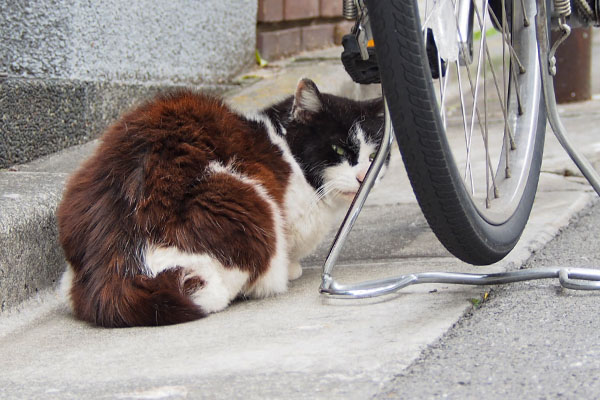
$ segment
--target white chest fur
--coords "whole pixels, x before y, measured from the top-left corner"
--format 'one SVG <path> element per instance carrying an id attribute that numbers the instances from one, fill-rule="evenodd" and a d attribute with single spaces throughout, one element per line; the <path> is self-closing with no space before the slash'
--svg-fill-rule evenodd
<path id="1" fill-rule="evenodd" d="M 278 135 L 271 120 L 264 115 L 258 114 L 251 117 L 263 123 L 266 127 L 272 142 L 282 150 L 284 159 L 288 162 L 292 171 L 285 197 L 284 212 L 287 246 L 290 261 L 295 264 L 302 258 L 310 254 L 322 240 L 325 235 L 331 228 L 334 222 L 338 220 L 345 209 L 343 203 L 320 198 L 313 187 L 308 183 L 300 166 L 293 156 L 285 139 Z"/>
<path id="2" fill-rule="evenodd" d="M 323 239 L 323 238 L 344 210 L 336 212 L 336 207 L 323 199 L 319 199 L 314 189 L 306 180 L 300 171 L 299 175 L 295 170 L 291 177 L 289 187 L 286 196 L 285 207 L 287 226 L 288 247 L 291 261 L 296 261 L 310 254 Z"/>

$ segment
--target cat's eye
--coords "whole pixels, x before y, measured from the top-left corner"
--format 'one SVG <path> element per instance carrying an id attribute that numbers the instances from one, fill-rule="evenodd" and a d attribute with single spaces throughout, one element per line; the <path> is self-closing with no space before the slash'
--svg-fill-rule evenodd
<path id="1" fill-rule="evenodd" d="M 334 144 L 333 146 L 332 144 L 332 148 L 338 155 L 342 156 L 346 154 L 346 151 L 341 147 Z"/>
<path id="2" fill-rule="evenodd" d="M 371 163 L 374 159 L 377 153 L 375 152 L 374 152 L 370 154 L 369 156 L 369 160 Z"/>

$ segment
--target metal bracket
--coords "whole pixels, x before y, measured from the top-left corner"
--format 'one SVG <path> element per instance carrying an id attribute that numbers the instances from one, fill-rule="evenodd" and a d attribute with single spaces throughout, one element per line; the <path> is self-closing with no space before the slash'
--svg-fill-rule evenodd
<path id="1" fill-rule="evenodd" d="M 567 39 L 571 32 L 570 26 L 566 23 L 565 18 L 561 16 L 558 21 L 560 31 L 562 32 L 561 36 L 555 41 L 550 50 L 547 58 L 549 66 L 548 71 L 550 75 L 555 76 L 557 71 L 556 68 L 556 60 L 555 55 L 556 51 L 561 44 Z"/>
<path id="2" fill-rule="evenodd" d="M 369 15 L 364 5 L 361 0 L 361 2 L 357 2 L 355 6 L 357 11 L 356 23 L 352 31 L 356 37 L 360 52 L 362 60 L 366 60 L 370 59 L 368 49 L 368 43 L 372 38 L 372 33 L 370 27 Z"/>

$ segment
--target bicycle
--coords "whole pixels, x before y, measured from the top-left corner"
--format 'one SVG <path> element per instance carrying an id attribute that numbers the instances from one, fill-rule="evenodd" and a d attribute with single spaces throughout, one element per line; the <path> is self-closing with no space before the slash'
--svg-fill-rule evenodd
<path id="1" fill-rule="evenodd" d="M 352 33 L 344 38 L 343 62 L 351 77 L 358 83 L 381 82 L 386 105 L 384 142 L 365 181 L 340 230 L 324 266 L 320 292 L 339 296 L 364 297 L 386 293 L 405 286 L 403 277 L 352 286 L 339 285 L 331 278 L 331 272 L 346 236 L 358 214 L 394 138 L 394 131 L 414 193 L 429 225 L 440 241 L 453 255 L 470 264 L 487 265 L 499 261 L 509 253 L 517 243 L 526 224 L 534 201 L 541 165 L 547 116 L 560 141 L 600 195 L 600 179 L 584 158 L 570 145 L 556 112 L 550 75 L 556 71 L 553 62 L 554 50 L 571 32 L 567 21 L 583 26 L 600 25 L 600 0 L 575 0 L 577 13 L 571 13 L 570 0 L 536 0 L 492 0 L 479 2 L 464 0 L 344 0 L 344 16 L 357 19 Z M 580 271 L 570 275 L 557 269 L 541 274 L 559 277 L 567 285 L 598 289 L 600 283 L 573 284 L 572 279 L 600 280 L 598 275 Z M 549 49 L 548 26 L 554 26 L 562 32 L 561 38 Z M 485 276 L 496 283 L 500 277 L 479 275 L 472 284 L 481 284 Z M 461 129 L 462 144 L 456 136 L 456 129 Z M 553 6 L 552 18 L 546 10 Z M 457 84 L 449 82 L 453 75 Z M 513 276 L 521 281 L 524 276 Z"/>

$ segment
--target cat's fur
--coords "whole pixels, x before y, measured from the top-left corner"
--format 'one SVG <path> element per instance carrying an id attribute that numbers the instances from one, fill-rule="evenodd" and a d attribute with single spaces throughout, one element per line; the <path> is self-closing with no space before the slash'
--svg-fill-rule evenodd
<path id="1" fill-rule="evenodd" d="M 101 326 L 114 327 L 173 324 L 193 320 L 223 309 L 237 296 L 262 297 L 285 292 L 288 280 L 301 276 L 300 259 L 312 251 L 341 212 L 345 211 L 365 174 L 382 135 L 382 100 L 356 102 L 320 92 L 311 80 L 300 80 L 295 95 L 251 117 L 236 114 L 219 100 L 189 91 L 160 96 L 126 114 L 105 133 L 97 151 L 70 179 L 58 211 L 60 239 L 69 265 L 63 277 L 62 286 L 77 317 Z"/>

